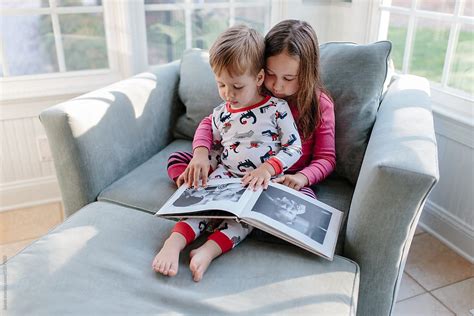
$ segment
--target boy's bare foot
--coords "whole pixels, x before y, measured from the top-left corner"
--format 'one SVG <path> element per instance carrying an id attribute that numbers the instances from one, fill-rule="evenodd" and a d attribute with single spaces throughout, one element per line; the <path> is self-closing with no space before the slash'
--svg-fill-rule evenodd
<path id="1" fill-rule="evenodd" d="M 212 240 L 208 240 L 207 242 L 200 247 L 191 251 L 190 254 L 191 261 L 190 262 L 190 269 L 192 273 L 194 281 L 198 282 L 202 279 L 203 275 L 207 269 L 212 260 L 219 256 L 222 252 L 221 248 Z"/>
<path id="2" fill-rule="evenodd" d="M 168 276 L 174 276 L 178 273 L 179 257 L 180 252 L 186 245 L 186 240 L 184 236 L 179 233 L 173 232 L 168 238 L 159 252 L 155 257 L 152 264 L 152 267 L 155 271 Z"/>

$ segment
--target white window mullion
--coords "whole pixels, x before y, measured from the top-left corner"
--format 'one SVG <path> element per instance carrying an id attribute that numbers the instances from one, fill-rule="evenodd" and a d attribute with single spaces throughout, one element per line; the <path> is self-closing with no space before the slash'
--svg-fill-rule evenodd
<path id="1" fill-rule="evenodd" d="M 417 0 L 412 0 L 412 4 L 411 6 L 409 19 L 407 31 L 407 35 L 405 45 L 405 49 L 403 58 L 402 73 L 408 73 L 409 69 L 409 66 L 414 43 L 413 42 L 415 37 L 416 25 L 416 18 L 415 13 L 417 2 Z"/>
<path id="2" fill-rule="evenodd" d="M 7 62 L 5 58 L 5 53 L 4 49 L 3 40 L 0 34 L 0 61 L 2 65 L 3 78 L 4 77 L 8 77 L 9 75 L 9 70 Z"/>
<path id="3" fill-rule="evenodd" d="M 185 33 L 186 49 L 188 49 L 192 48 L 192 13 L 193 9 L 191 0 L 186 0 L 185 3 L 186 3 L 185 8 Z"/>
<path id="4" fill-rule="evenodd" d="M 383 10 L 380 14 L 379 25 L 378 35 L 377 40 L 384 40 L 388 39 L 388 33 L 390 25 L 390 18 L 391 14 L 392 13 L 387 10 Z"/>
<path id="5" fill-rule="evenodd" d="M 265 13 L 264 28 L 265 32 L 268 30 L 270 30 L 271 20 L 271 16 L 272 4 L 271 0 L 265 0 L 267 1 L 266 4 L 267 10 L 266 8 Z"/>
<path id="6" fill-rule="evenodd" d="M 58 63 L 59 67 L 59 72 L 66 72 L 66 68 L 65 61 L 64 52 L 61 34 L 59 20 L 58 15 L 55 9 L 56 9 L 56 0 L 49 0 L 50 5 L 51 9 L 51 18 L 54 37 Z"/>
<path id="7" fill-rule="evenodd" d="M 229 27 L 233 26 L 235 23 L 235 2 L 234 0 L 230 0 L 229 3 Z"/>
<path id="8" fill-rule="evenodd" d="M 442 87 L 446 87 L 448 83 L 450 71 L 452 63 L 452 60 L 454 56 L 459 36 L 461 25 L 458 19 L 463 8 L 465 0 L 461 0 L 457 1 L 456 0 L 454 17 L 456 22 L 452 23 L 449 36 L 447 49 L 445 58 L 443 70 L 441 82 Z"/>

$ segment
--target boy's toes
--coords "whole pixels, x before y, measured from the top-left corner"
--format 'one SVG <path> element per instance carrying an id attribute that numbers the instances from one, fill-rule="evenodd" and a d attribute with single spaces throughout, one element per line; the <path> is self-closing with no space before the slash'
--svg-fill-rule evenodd
<path id="1" fill-rule="evenodd" d="M 157 260 L 153 262 L 153 269 L 155 272 L 159 272 L 159 263 Z"/>
<path id="2" fill-rule="evenodd" d="M 154 256 L 156 257 L 153 259 L 152 266 L 154 270 L 155 268 L 155 267 L 157 264 L 158 260 L 158 256 Z"/>
<path id="3" fill-rule="evenodd" d="M 193 279 L 195 282 L 199 282 L 202 278 L 203 274 L 199 266 L 193 274 Z"/>
<path id="4" fill-rule="evenodd" d="M 175 276 L 177 273 L 178 269 L 176 265 L 175 264 L 171 264 L 171 265 L 168 272 L 168 276 Z"/>
<path id="5" fill-rule="evenodd" d="M 191 262 L 190 267 L 190 269 L 192 273 L 193 280 L 196 282 L 200 281 L 202 277 L 202 271 L 201 273 L 200 265 L 195 263 L 196 262 Z"/>

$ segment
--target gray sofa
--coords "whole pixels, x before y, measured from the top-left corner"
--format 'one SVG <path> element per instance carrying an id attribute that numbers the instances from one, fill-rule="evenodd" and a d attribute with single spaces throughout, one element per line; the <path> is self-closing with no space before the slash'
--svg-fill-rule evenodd
<path id="1" fill-rule="evenodd" d="M 330 43 L 321 46 L 322 76 L 335 101 L 337 164 L 336 172 L 314 187 L 319 199 L 345 212 L 345 224 L 339 238 L 337 254 L 332 262 L 323 259 L 257 231 L 234 250 L 215 260 L 200 283 L 193 282 L 188 267 L 188 248 L 181 255 L 178 276 L 171 278 L 156 274 L 151 267 L 152 259 L 173 226 L 173 222 L 155 217 L 154 213 L 176 189 L 166 175 L 166 163 L 169 153 L 178 150 L 191 150 L 191 137 L 199 121 L 219 101 L 205 52 L 195 50 L 186 52 L 182 60 L 158 66 L 147 72 L 47 109 L 40 115 L 50 142 L 67 217 L 65 222 L 9 260 L 4 268 L 7 276 L 6 309 L 13 315 L 52 315 L 159 314 L 258 315 L 262 314 L 347 315 L 389 315 L 393 309 L 406 258 L 424 202 L 438 179 L 437 152 L 427 80 L 412 76 L 387 77 L 387 63 L 391 46 L 387 41 L 372 44 Z"/>

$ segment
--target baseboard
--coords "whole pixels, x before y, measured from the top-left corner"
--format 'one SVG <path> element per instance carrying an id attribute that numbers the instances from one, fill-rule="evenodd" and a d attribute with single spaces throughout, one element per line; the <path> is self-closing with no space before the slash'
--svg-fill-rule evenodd
<path id="1" fill-rule="evenodd" d="M 50 177 L 46 177 L 0 184 L 0 212 L 20 208 L 30 207 L 38 205 L 61 201 L 61 197 L 58 183 L 56 177 L 52 176 Z"/>
<path id="2" fill-rule="evenodd" d="M 420 219 L 419 225 L 422 229 L 436 237 L 454 251 L 469 261 L 470 263 L 474 263 L 474 232 L 473 228 L 462 222 L 438 205 L 428 200 L 425 206 Z"/>

